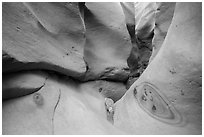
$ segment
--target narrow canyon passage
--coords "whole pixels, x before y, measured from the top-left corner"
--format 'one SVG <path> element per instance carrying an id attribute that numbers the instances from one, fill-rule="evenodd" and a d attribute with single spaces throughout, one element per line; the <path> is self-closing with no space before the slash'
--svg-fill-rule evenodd
<path id="1" fill-rule="evenodd" d="M 75 134 L 133 134 L 137 135 L 142 134 L 202 134 L 202 3 L 196 2 L 189 3 L 161 2 L 69 2 L 54 3 L 46 2 L 41 3 L 35 2 L 31 3 L 3 2 L 2 7 L 2 135 L 21 134 L 28 135 Z"/>

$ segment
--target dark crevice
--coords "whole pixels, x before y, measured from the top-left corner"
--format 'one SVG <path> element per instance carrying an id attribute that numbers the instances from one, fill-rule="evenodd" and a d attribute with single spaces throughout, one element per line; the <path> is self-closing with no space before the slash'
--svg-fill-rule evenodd
<path id="1" fill-rule="evenodd" d="M 61 89 L 59 89 L 59 94 L 57 102 L 54 108 L 54 109 L 52 117 L 52 134 L 54 135 L 55 134 L 54 131 L 54 120 L 55 112 L 59 103 L 61 96 Z"/>
<path id="2" fill-rule="evenodd" d="M 35 93 L 41 90 L 45 86 L 47 78 L 48 79 L 48 77 L 45 78 L 45 80 L 42 86 L 39 87 L 34 89 L 26 89 L 27 92 L 24 95 L 21 95 L 19 96 L 18 95 L 16 96 L 14 95 L 14 97 L 4 98 L 2 94 L 2 101 L 6 101 L 7 100 L 18 98 L 25 96 Z M 19 90 L 22 90 L 22 89 L 19 89 Z M 32 90 L 30 91 L 30 90 Z M 3 94 L 3 93 L 2 93 Z"/>

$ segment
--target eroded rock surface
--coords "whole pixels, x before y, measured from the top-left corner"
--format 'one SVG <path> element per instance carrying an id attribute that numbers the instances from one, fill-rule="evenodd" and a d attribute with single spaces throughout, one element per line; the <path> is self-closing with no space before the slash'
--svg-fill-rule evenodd
<path id="1" fill-rule="evenodd" d="M 118 101 L 125 93 L 126 91 L 125 84 L 120 82 L 107 81 L 103 80 L 98 80 L 94 81 L 86 82 L 86 84 L 88 84 L 92 87 L 98 92 L 102 94 L 103 96 L 107 98 L 111 98 L 114 102 Z"/>
<path id="2" fill-rule="evenodd" d="M 106 112 L 105 102 L 105 98 L 101 96 L 100 92 L 96 92 L 98 89 L 89 83 L 80 83 L 72 80 L 66 77 L 59 77 L 53 74 L 50 74 L 43 87 L 34 93 L 32 94 L 17 98 L 4 101 L 2 108 L 2 118 L 3 134 L 122 134 L 122 132 L 113 127 L 111 123 L 107 121 Z M 38 74 L 32 73 L 33 77 L 27 77 L 26 81 L 35 81 Z M 25 88 L 28 85 L 20 85 Z M 26 74 L 22 74 L 22 78 L 23 76 Z"/>
<path id="3" fill-rule="evenodd" d="M 201 3 L 177 3 L 175 7 L 174 16 L 165 39 L 160 49 L 155 57 L 141 76 L 133 84 L 123 97 L 116 104 L 115 118 L 114 121 L 115 126 L 128 132 L 135 134 L 202 134 L 202 83 L 202 44 L 201 40 L 202 32 L 201 14 L 202 8 Z"/>
<path id="4" fill-rule="evenodd" d="M 43 87 L 45 83 L 47 78 L 48 78 L 48 75 L 39 71 L 29 72 L 30 71 L 26 72 L 16 73 L 10 74 L 3 76 L 2 87 L 2 96 L 3 100 L 6 99 L 16 98 L 19 97 L 34 93 L 35 92 L 39 90 Z"/>
<path id="5" fill-rule="evenodd" d="M 3 15 L 2 19 L 3 27 L 2 32 L 3 40 L 3 54 L 7 57 L 3 57 L 3 72 L 9 72 L 22 70 L 29 69 L 40 69 L 53 70 L 70 76 L 77 77 L 83 75 L 86 71 L 86 65 L 83 59 L 83 46 L 85 41 L 84 32 L 84 26 L 81 18 L 79 10 L 75 7 L 71 6 L 66 7 L 66 5 L 57 3 L 31 3 L 27 4 L 19 3 L 3 3 Z M 70 7 L 75 8 L 71 11 Z"/>
<path id="6" fill-rule="evenodd" d="M 151 62 L 158 52 L 161 46 L 162 45 L 168 31 L 168 29 L 171 23 L 173 16 L 175 7 L 175 3 L 167 2 L 159 2 L 155 4 L 157 4 L 155 20 L 154 35 L 153 39 L 152 40 L 152 54 L 149 60 L 149 62 Z"/>
<path id="7" fill-rule="evenodd" d="M 130 53 L 131 46 L 130 37 L 126 28 L 125 19 L 120 3 L 88 3 L 83 6 L 83 3 L 22 3 L 3 3 L 3 72 L 6 73 L 22 70 L 41 69 L 56 71 L 83 81 L 99 79 L 108 79 L 118 81 L 126 81 L 129 74 L 129 70 L 126 61 Z M 108 14 L 110 12 L 112 16 L 107 16 Z"/>
<path id="8" fill-rule="evenodd" d="M 84 58 L 88 66 L 88 70 L 85 76 L 85 79 L 90 80 L 96 79 L 97 77 L 101 79 L 111 79 L 117 81 L 126 81 L 128 77 L 129 71 L 127 63 L 127 59 L 130 53 L 131 45 L 130 37 L 126 28 L 125 17 L 121 8 L 120 3 L 86 3 L 84 9 L 84 17 L 86 28 L 86 41 L 84 53 Z"/>
<path id="9" fill-rule="evenodd" d="M 12 134 L 52 134 L 53 130 L 53 119 L 53 113 L 54 109 L 59 97 L 59 89 L 52 84 L 54 83 L 50 83 L 48 79 L 42 88 L 35 92 L 35 93 L 20 97 L 13 99 L 7 100 L 2 103 L 2 133 L 11 135 Z M 32 73 L 33 77 L 27 77 L 26 81 L 33 81 L 33 82 L 37 79 L 34 77 L 39 77 L 39 76 Z M 18 89 L 18 92 L 22 91 L 22 89 L 26 88 L 27 85 L 21 85 L 21 89 Z"/>
<path id="10" fill-rule="evenodd" d="M 132 49 L 129 57 L 127 61 L 130 68 L 130 77 L 127 82 L 127 87 L 133 83 L 143 72 L 156 55 L 158 52 L 165 38 L 174 13 L 175 3 L 157 2 L 148 2 L 146 3 L 130 3 L 132 4 L 127 3 L 123 3 L 122 6 L 125 12 L 127 25 L 132 23 L 131 27 L 135 29 L 134 32 L 136 34 L 131 34 L 129 35 L 133 36 L 132 41 L 133 48 Z M 134 22 L 132 19 L 134 15 Z M 133 29 L 131 32 L 133 33 Z M 129 29 L 127 30 L 130 30 L 130 26 Z"/>
<path id="11" fill-rule="evenodd" d="M 202 55 L 201 50 L 202 46 L 201 3 L 165 3 L 161 2 L 135 3 L 126 2 L 116 3 L 95 3 L 83 2 L 79 3 L 70 2 L 66 3 L 3 3 L 3 30 L 2 37 L 3 41 L 2 60 L 3 69 L 2 108 L 2 134 L 9 134 L 202 134 L 202 95 Z"/>

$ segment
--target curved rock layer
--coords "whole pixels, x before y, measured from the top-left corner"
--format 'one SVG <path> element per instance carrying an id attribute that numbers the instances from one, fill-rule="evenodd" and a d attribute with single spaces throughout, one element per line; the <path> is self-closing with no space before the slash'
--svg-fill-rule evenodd
<path id="1" fill-rule="evenodd" d="M 175 7 L 175 3 L 167 2 L 158 2 L 157 5 L 155 21 L 154 36 L 152 40 L 152 54 L 149 60 L 149 62 L 151 62 L 158 52 L 165 39 L 167 33 L 173 17 Z"/>
<path id="2" fill-rule="evenodd" d="M 17 134 L 28 134 L 26 135 L 33 134 L 52 134 L 53 130 L 52 128 L 53 126 L 53 112 L 58 100 L 59 96 L 59 89 L 48 84 L 50 82 L 46 81 L 46 84 L 38 91 L 32 94 L 25 96 L 5 101 L 2 104 L 2 134 L 10 134 L 8 135 Z M 33 77 L 29 77 L 28 82 L 29 82 L 33 81 Z M 19 89 L 20 92 L 23 89 Z"/>
<path id="3" fill-rule="evenodd" d="M 136 42 L 135 27 L 136 22 L 135 21 L 135 3 L 129 2 L 121 2 L 121 4 L 123 11 L 125 15 L 126 22 L 126 26 L 130 35 L 131 39 L 132 46 L 130 54 L 127 60 L 128 65 L 130 69 L 130 76 L 132 76 L 134 71 L 135 70 L 139 68 L 139 66 L 138 62 L 140 58 L 140 55 L 138 46 Z"/>
<path id="4" fill-rule="evenodd" d="M 65 4 L 53 3 L 31 3 L 25 4 L 25 7 L 23 3 L 3 3 L 3 15 L 2 19 L 3 27 L 2 33 L 3 47 L 3 72 L 8 72 L 29 69 L 44 69 L 57 71 L 73 77 L 78 77 L 86 72 L 86 65 L 83 59 L 83 46 L 85 41 L 84 34 L 84 28 L 82 19 L 81 19 L 79 10 L 77 6 L 66 6 Z M 72 10 L 71 11 L 70 7 L 75 9 Z M 59 16 L 54 16 L 57 14 Z"/>
<path id="5" fill-rule="evenodd" d="M 173 11 L 172 4 L 158 4 L 162 11 L 168 7 L 168 11 L 172 11 L 159 14 L 155 17 L 155 3 L 126 3 L 121 3 L 49 3 L 3 3 L 3 73 L 7 73 L 20 70 L 39 69 L 53 70 L 78 79 L 84 81 L 99 79 L 104 79 L 118 81 L 126 81 L 129 76 L 129 72 L 131 77 L 139 77 L 140 75 L 146 67 L 151 53 L 151 43 L 155 20 L 157 20 L 157 27 L 155 28 L 154 47 L 160 47 L 161 44 L 168 27 L 170 18 L 167 18 L 166 15 L 170 16 Z M 159 29 L 165 32 L 158 32 Z M 110 12 L 112 16 L 107 16 Z M 152 56 L 155 56 L 156 50 Z"/>
<path id="6" fill-rule="evenodd" d="M 3 53 L 2 106 L 2 134 L 202 134 L 202 128 L 202 41 L 202 29 L 201 3 L 128 3 L 121 3 L 3 3 L 3 31 L 2 35 L 3 43 Z M 126 86 L 130 90 L 126 91 L 124 83 L 128 79 Z M 154 45 L 152 56 L 151 54 L 152 44 Z M 150 64 L 147 66 L 151 55 Z M 77 80 L 72 79 L 68 75 Z"/>
<path id="7" fill-rule="evenodd" d="M 125 24 L 125 17 L 121 7 L 120 3 L 86 3 L 84 6 L 83 3 L 7 3 L 3 3 L 3 72 L 6 73 L 22 70 L 39 69 L 53 70 L 75 78 L 84 81 L 99 79 L 106 79 L 118 81 L 126 81 L 129 74 L 129 69 L 126 61 L 130 53 L 131 46 L 130 37 Z"/>
<path id="8" fill-rule="evenodd" d="M 133 84 L 120 101 L 116 103 L 116 108 L 114 120 L 114 125 L 119 128 L 134 134 L 202 134 L 202 55 L 202 28 L 202 11 L 201 3 L 177 3 L 175 9 L 173 18 L 166 37 L 158 53 L 138 80 Z"/>
<path id="9" fill-rule="evenodd" d="M 173 16 L 175 5 L 175 3 L 165 2 L 148 2 L 146 3 L 125 3 L 121 4 L 125 12 L 127 23 L 131 24 L 135 23 L 134 26 L 134 33 L 136 34 L 129 35 L 133 36 L 132 41 L 133 48 L 132 49 L 129 57 L 127 61 L 130 68 L 131 74 L 130 72 L 130 77 L 127 82 L 127 87 L 137 79 L 143 72 L 151 61 L 155 57 L 161 46 L 164 40 Z M 133 16 L 135 20 L 133 22 L 132 20 Z M 133 33 L 133 29 L 131 32 Z"/>
<path id="10" fill-rule="evenodd" d="M 79 83 L 70 79 L 64 77 L 59 77 L 53 74 L 50 74 L 43 86 L 43 87 L 34 93 L 24 96 L 17 98 L 4 101 L 2 105 L 2 127 L 3 134 L 69 134 L 123 134 L 108 122 L 106 118 L 105 99 L 101 96 L 99 92 L 95 92 L 98 90 L 93 83 Z M 11 79 L 10 86 L 17 87 L 19 92 L 23 90 L 24 88 L 32 88 L 38 84 L 32 86 L 33 82 L 39 79 L 39 73 L 35 72 L 31 73 L 29 73 L 16 76 L 15 75 L 17 83 L 13 84 Z M 24 77 L 24 83 L 22 79 L 18 80 L 19 77 Z M 23 83 L 20 88 L 18 89 L 19 83 Z M 31 85 L 30 87 L 27 85 Z"/>
<path id="11" fill-rule="evenodd" d="M 88 80 L 96 79 L 97 76 L 100 79 L 109 79 L 117 81 L 124 81 L 128 79 L 129 70 L 127 64 L 127 59 L 130 53 L 131 45 L 130 37 L 126 28 L 125 17 L 122 10 L 120 3 L 86 3 L 84 10 L 84 17 L 86 28 L 86 42 L 84 52 L 84 58 L 88 66 L 88 70 L 85 76 L 85 79 Z"/>
<path id="12" fill-rule="evenodd" d="M 154 2 L 141 3 L 135 2 L 137 3 L 132 3 L 124 2 L 126 3 L 121 3 L 124 12 L 126 16 L 126 19 L 127 27 L 129 31 L 131 37 L 132 43 L 132 47 L 130 55 L 127 61 L 128 65 L 130 69 L 130 76 L 126 84 L 128 88 L 142 73 L 147 66 L 151 55 L 152 45 L 152 39 L 154 34 L 155 22 L 156 3 Z"/>
<path id="13" fill-rule="evenodd" d="M 39 71 L 37 72 L 23 72 L 10 74 L 3 76 L 2 87 L 2 98 L 3 100 L 8 99 L 15 98 L 23 96 L 34 93 L 35 92 L 41 89 L 44 85 L 48 77 L 46 74 Z"/>
<path id="14" fill-rule="evenodd" d="M 102 80 L 97 80 L 88 82 L 85 83 L 91 86 L 93 86 L 94 89 L 103 95 L 103 97 L 107 98 L 111 98 L 115 103 L 117 101 L 125 94 L 126 90 L 125 85 L 123 83 L 119 82 L 108 81 Z"/>
<path id="15" fill-rule="evenodd" d="M 138 68 L 133 71 L 137 71 L 135 72 L 133 72 L 133 76 L 136 75 L 136 76 L 139 75 L 140 76 L 146 67 L 147 67 L 149 59 L 151 55 L 152 51 L 152 39 L 154 35 L 154 31 L 156 18 L 156 2 L 147 2 L 143 3 L 136 3 L 135 6 L 135 24 L 136 42 L 139 49 L 140 59 L 139 57 L 138 64 Z"/>

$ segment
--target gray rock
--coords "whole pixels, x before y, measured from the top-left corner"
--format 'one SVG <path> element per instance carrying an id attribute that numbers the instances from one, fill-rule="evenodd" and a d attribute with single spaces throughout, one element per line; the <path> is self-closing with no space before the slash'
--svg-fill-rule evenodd
<path id="1" fill-rule="evenodd" d="M 98 79 L 109 79 L 117 81 L 124 81 L 127 79 L 129 71 L 124 70 L 129 67 L 127 65 L 127 61 L 126 61 L 130 53 L 131 48 L 131 44 L 130 37 L 127 30 L 126 26 L 125 17 L 121 7 L 120 3 L 85 3 L 86 7 L 84 9 L 84 17 L 86 28 L 86 42 L 84 52 L 84 58 L 88 66 L 88 70 L 85 76 L 85 80 Z"/>
<path id="2" fill-rule="evenodd" d="M 83 59 L 83 46 L 85 41 L 84 32 L 85 31 L 83 22 L 78 8 L 73 6 L 67 6 L 62 4 L 56 3 L 30 3 L 26 4 L 18 3 L 3 3 L 3 15 L 2 19 L 3 27 L 2 32 L 3 48 L 3 72 L 5 73 L 22 70 L 35 69 L 40 69 L 53 70 L 74 77 L 78 77 L 86 72 L 86 67 L 85 63 Z"/>
<path id="3" fill-rule="evenodd" d="M 39 71 L 30 71 L 26 72 L 22 72 L 14 73 L 3 76 L 2 87 L 2 99 L 8 99 L 15 98 L 27 95 L 36 92 L 41 89 L 44 85 L 48 76 L 46 73 L 43 73 Z"/>

